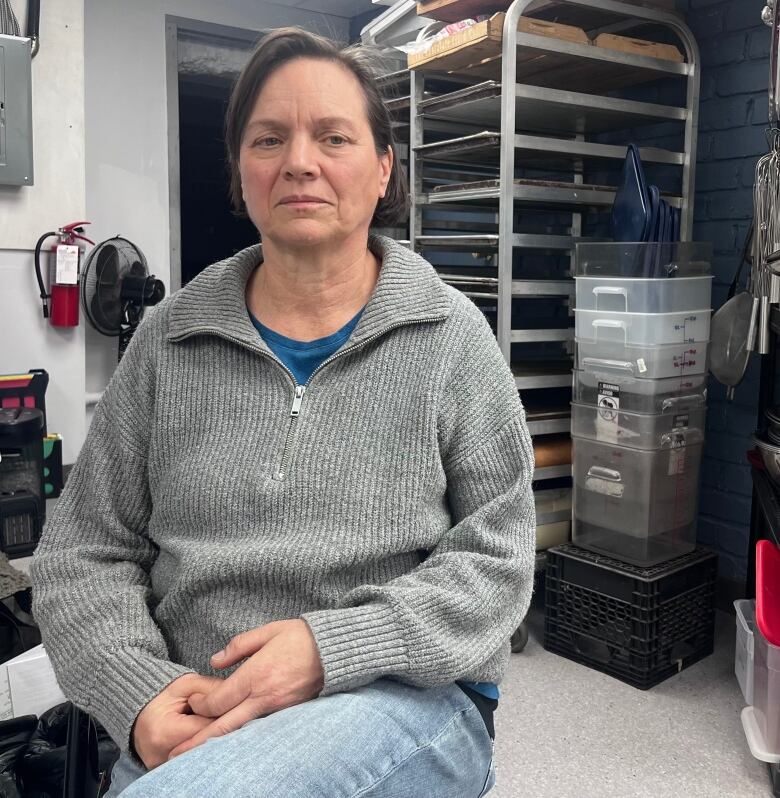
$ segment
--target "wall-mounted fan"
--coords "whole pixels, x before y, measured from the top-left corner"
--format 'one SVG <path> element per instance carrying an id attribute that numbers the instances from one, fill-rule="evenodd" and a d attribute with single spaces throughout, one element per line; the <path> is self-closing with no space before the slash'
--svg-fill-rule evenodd
<path id="1" fill-rule="evenodd" d="M 127 239 L 117 236 L 96 245 L 86 259 L 82 273 L 81 290 L 83 307 L 86 315 L 93 327 L 104 335 L 119 338 L 118 359 L 122 356 L 143 315 L 145 307 L 157 304 L 165 297 L 165 286 L 154 275 L 150 275 L 145 257 L 138 247 Z"/>

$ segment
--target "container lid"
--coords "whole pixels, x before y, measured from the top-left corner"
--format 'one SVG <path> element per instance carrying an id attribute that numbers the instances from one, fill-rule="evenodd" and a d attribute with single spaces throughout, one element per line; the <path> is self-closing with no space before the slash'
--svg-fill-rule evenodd
<path id="1" fill-rule="evenodd" d="M 581 242 L 576 244 L 575 276 L 597 276 L 627 278 L 674 278 L 711 275 L 712 246 L 708 243 L 694 242 L 661 243 L 657 242 Z"/>
<path id="2" fill-rule="evenodd" d="M 44 425 L 44 415 L 41 410 L 33 408 L 2 408 L 0 412 L 0 444 L 13 445 L 22 445 L 37 437 L 42 437 Z"/>
<path id="3" fill-rule="evenodd" d="M 756 545 L 756 623 L 765 639 L 773 646 L 780 646 L 780 549 L 770 540 L 761 540 Z"/>

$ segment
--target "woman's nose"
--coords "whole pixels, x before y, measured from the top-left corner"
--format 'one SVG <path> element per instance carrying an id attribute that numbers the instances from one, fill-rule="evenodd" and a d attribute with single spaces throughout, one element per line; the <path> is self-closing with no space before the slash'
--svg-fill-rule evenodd
<path id="1" fill-rule="evenodd" d="M 317 175 L 319 170 L 316 143 L 304 136 L 294 136 L 289 142 L 287 149 L 284 170 L 285 176 L 292 178 L 313 177 Z"/>

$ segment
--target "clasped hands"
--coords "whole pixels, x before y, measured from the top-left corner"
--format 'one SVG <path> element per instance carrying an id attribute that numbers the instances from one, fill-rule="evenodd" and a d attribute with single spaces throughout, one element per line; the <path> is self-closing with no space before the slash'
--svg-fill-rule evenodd
<path id="1" fill-rule="evenodd" d="M 231 639 L 225 649 L 212 657 L 211 664 L 216 669 L 226 668 L 245 660 L 231 675 L 224 679 L 191 673 L 177 678 L 145 706 L 136 719 L 132 734 L 135 751 L 146 767 L 151 769 L 213 737 L 224 735 L 241 727 L 249 721 L 312 699 L 320 693 L 325 681 L 318 649 L 310 629 L 303 619 L 294 619 L 274 622 L 240 634 Z"/>

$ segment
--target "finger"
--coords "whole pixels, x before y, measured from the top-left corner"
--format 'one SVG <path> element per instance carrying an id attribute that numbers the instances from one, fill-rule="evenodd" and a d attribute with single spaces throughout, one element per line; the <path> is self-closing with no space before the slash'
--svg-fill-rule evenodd
<path id="1" fill-rule="evenodd" d="M 196 747 L 209 739 L 227 734 L 240 728 L 250 721 L 260 716 L 250 701 L 245 701 L 239 706 L 217 719 L 201 730 L 194 734 L 192 738 L 179 745 L 170 752 L 169 760 Z"/>
<path id="2" fill-rule="evenodd" d="M 250 693 L 250 683 L 245 671 L 240 668 L 207 694 L 196 694 L 190 695 L 189 700 L 190 707 L 199 715 L 214 718 L 219 718 L 235 708 L 247 699 Z"/>
<path id="3" fill-rule="evenodd" d="M 203 717 L 196 715 L 183 715 L 177 725 L 177 731 L 184 737 L 191 737 L 201 732 L 214 722 L 212 719 Z"/>
<path id="4" fill-rule="evenodd" d="M 246 631 L 234 636 L 223 650 L 214 654 L 211 659 L 212 666 L 216 668 L 226 668 L 255 653 L 278 633 L 278 628 L 273 628 L 278 624 L 272 623 Z"/>

